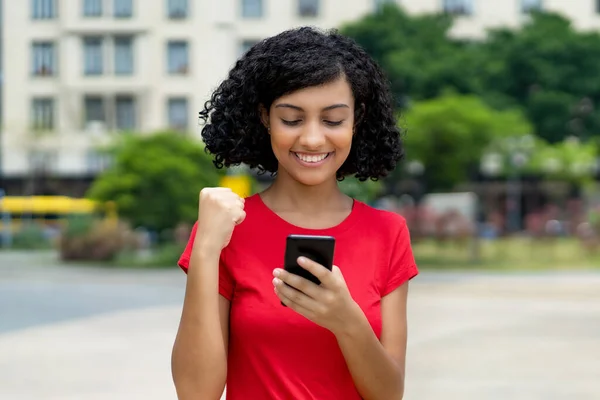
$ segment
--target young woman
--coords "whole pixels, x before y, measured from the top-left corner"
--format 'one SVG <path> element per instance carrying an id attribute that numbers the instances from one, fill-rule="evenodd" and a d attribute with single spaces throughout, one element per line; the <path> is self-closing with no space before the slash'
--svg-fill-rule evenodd
<path id="1" fill-rule="evenodd" d="M 370 57 L 351 40 L 334 32 L 320 32 L 311 28 L 300 28 L 279 34 L 256 45 L 240 59 L 200 114 L 207 123 L 201 132 L 208 151 L 214 155 L 217 168 L 242 163 L 277 175 L 271 187 L 244 200 L 226 188 L 205 188 L 200 193 L 198 220 L 178 265 L 188 274 L 182 317 L 173 350 L 172 371 L 179 399 L 219 399 L 227 383 L 227 400 L 284 399 L 394 400 L 403 398 L 407 331 L 407 282 L 418 273 L 412 253 L 407 225 L 401 216 L 370 207 L 341 193 L 337 182 L 350 174 L 362 180 L 380 178 L 392 170 L 404 153 L 385 77 Z M 282 270 L 286 238 L 290 234 L 330 235 L 336 239 L 333 271 L 310 260 L 298 259 L 299 264 L 320 279 L 321 286 Z"/>

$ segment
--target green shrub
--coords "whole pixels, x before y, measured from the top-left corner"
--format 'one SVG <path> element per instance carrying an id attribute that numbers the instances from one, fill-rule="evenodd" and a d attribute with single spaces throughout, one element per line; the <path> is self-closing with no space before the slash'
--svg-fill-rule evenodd
<path id="1" fill-rule="evenodd" d="M 133 248 L 137 246 L 137 240 L 135 235 L 126 224 L 105 220 L 72 219 L 66 228 L 64 233 L 60 241 L 60 251 L 61 259 L 65 261 L 111 261 L 115 259 L 120 252 L 128 248 Z"/>
<path id="2" fill-rule="evenodd" d="M 116 265 L 123 267 L 140 267 L 144 268 L 167 267 L 175 267 L 186 245 L 171 243 L 167 243 L 150 250 L 146 253 L 142 253 L 134 251 L 127 251 L 120 253 L 115 262 Z"/>
<path id="3" fill-rule="evenodd" d="M 26 223 L 12 236 L 12 249 L 19 249 L 29 250 L 40 249 L 48 249 L 52 247 L 51 241 L 45 233 L 43 227 L 34 223 Z"/>

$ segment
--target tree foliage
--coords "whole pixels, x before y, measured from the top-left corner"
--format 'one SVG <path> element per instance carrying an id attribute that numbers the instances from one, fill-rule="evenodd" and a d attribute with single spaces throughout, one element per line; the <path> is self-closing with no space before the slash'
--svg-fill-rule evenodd
<path id="1" fill-rule="evenodd" d="M 369 15 L 358 21 L 346 25 L 340 29 L 345 34 L 355 39 L 381 66 L 388 74 L 394 95 L 399 101 L 399 106 L 406 106 L 409 99 L 426 99 L 438 96 L 446 87 L 451 87 L 458 91 L 473 91 L 471 78 L 464 73 L 463 64 L 470 55 L 466 45 L 457 41 L 448 40 L 447 34 L 452 25 L 452 19 L 446 15 L 426 14 L 412 17 L 396 5 L 388 4 L 380 12 Z"/>
<path id="2" fill-rule="evenodd" d="M 408 160 L 417 160 L 424 164 L 426 180 L 430 189 L 437 190 L 451 189 L 455 184 L 468 180 L 470 171 L 477 169 L 484 150 L 497 140 L 512 136 L 530 134 L 531 126 L 519 110 L 494 110 L 474 95 L 464 95 L 448 92 L 438 98 L 415 103 L 406 113 L 402 123 L 406 131 L 405 145 Z"/>
<path id="3" fill-rule="evenodd" d="M 381 181 L 377 181 L 367 180 L 362 182 L 353 177 L 346 177 L 343 181 L 339 182 L 339 186 L 342 192 L 349 196 L 366 203 L 371 203 L 383 192 L 383 185 Z"/>
<path id="4" fill-rule="evenodd" d="M 534 125 L 539 136 L 552 143 L 561 141 L 568 136 L 574 135 L 584 139 L 600 134 L 600 110 L 595 106 L 600 100 L 600 76 L 597 72 L 597 66 L 600 62 L 600 35 L 596 32 L 579 32 L 572 27 L 568 19 L 555 14 L 537 14 L 532 15 L 531 21 L 518 30 L 501 29 L 490 32 L 488 39 L 481 45 L 483 69 L 481 89 L 486 92 L 497 91 L 511 98 L 517 104 L 524 108 L 528 117 Z"/>
<path id="5" fill-rule="evenodd" d="M 504 28 L 491 30 L 485 40 L 459 40 L 449 35 L 453 19 L 443 14 L 409 15 L 396 5 L 388 5 L 380 12 L 372 14 L 342 27 L 342 32 L 358 41 L 381 65 L 389 78 L 400 109 L 410 107 L 411 101 L 427 100 L 439 96 L 450 87 L 458 93 L 476 94 L 492 107 L 499 109 L 521 107 L 533 125 L 533 133 L 551 143 L 562 141 L 565 137 L 573 135 L 585 139 L 600 134 L 600 76 L 597 71 L 600 60 L 600 33 L 575 31 L 568 19 L 556 14 L 546 13 L 533 13 L 528 21 L 520 28 Z"/>
<path id="6" fill-rule="evenodd" d="M 218 185 L 222 173 L 214 167 L 209 156 L 205 152 L 202 144 L 193 139 L 174 132 L 160 132 L 151 136 L 137 135 L 128 135 L 110 150 L 114 158 L 114 165 L 96 179 L 89 191 L 88 196 L 101 201 L 112 201 L 116 203 L 119 215 L 127 220 L 135 227 L 143 226 L 148 229 L 159 231 L 172 228 L 180 222 L 193 222 L 197 217 L 198 195 L 202 187 Z"/>
<path id="7" fill-rule="evenodd" d="M 588 184 L 597 172 L 597 167 L 598 147 L 592 142 L 582 142 L 576 138 L 570 137 L 558 143 L 550 144 L 541 141 L 527 166 L 530 170 L 553 179 L 557 179 L 578 184 Z"/>

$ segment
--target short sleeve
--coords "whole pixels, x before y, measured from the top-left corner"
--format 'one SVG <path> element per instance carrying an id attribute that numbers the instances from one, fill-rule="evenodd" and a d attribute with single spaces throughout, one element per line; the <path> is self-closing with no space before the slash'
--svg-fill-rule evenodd
<path id="1" fill-rule="evenodd" d="M 234 287 L 235 287 L 233 278 L 226 260 L 227 249 L 224 249 L 221 253 L 219 261 L 219 293 L 224 297 L 231 301 L 233 297 Z M 197 223 L 195 223 L 193 227 L 187 244 L 177 263 L 180 268 L 187 274 L 189 266 L 197 230 Z"/>
<path id="2" fill-rule="evenodd" d="M 383 286 L 382 297 L 389 294 L 409 280 L 418 275 L 418 269 L 413 254 L 409 230 L 404 220 L 402 220 L 402 224 L 396 237 L 392 242 L 392 247 L 389 268 L 386 279 Z"/>

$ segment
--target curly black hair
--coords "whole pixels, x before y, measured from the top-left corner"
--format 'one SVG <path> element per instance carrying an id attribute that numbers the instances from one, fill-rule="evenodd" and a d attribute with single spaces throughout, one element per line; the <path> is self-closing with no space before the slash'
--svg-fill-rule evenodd
<path id="1" fill-rule="evenodd" d="M 260 105 L 269 110 L 272 103 L 281 96 L 303 88 L 324 84 L 345 76 L 350 85 L 355 101 L 355 132 L 349 156 L 337 173 L 338 181 L 351 174 L 361 181 L 374 180 L 387 175 L 404 156 L 402 141 L 394 114 L 392 97 L 384 73 L 373 60 L 357 43 L 334 30 L 322 32 L 313 27 L 303 27 L 286 31 L 257 43 L 238 60 L 226 79 L 216 89 L 200 114 L 200 119 L 205 123 L 201 133 L 208 153 L 214 155 L 214 164 L 219 168 L 245 164 L 261 173 L 277 174 L 278 162 L 272 151 L 270 137 L 261 120 Z"/>

